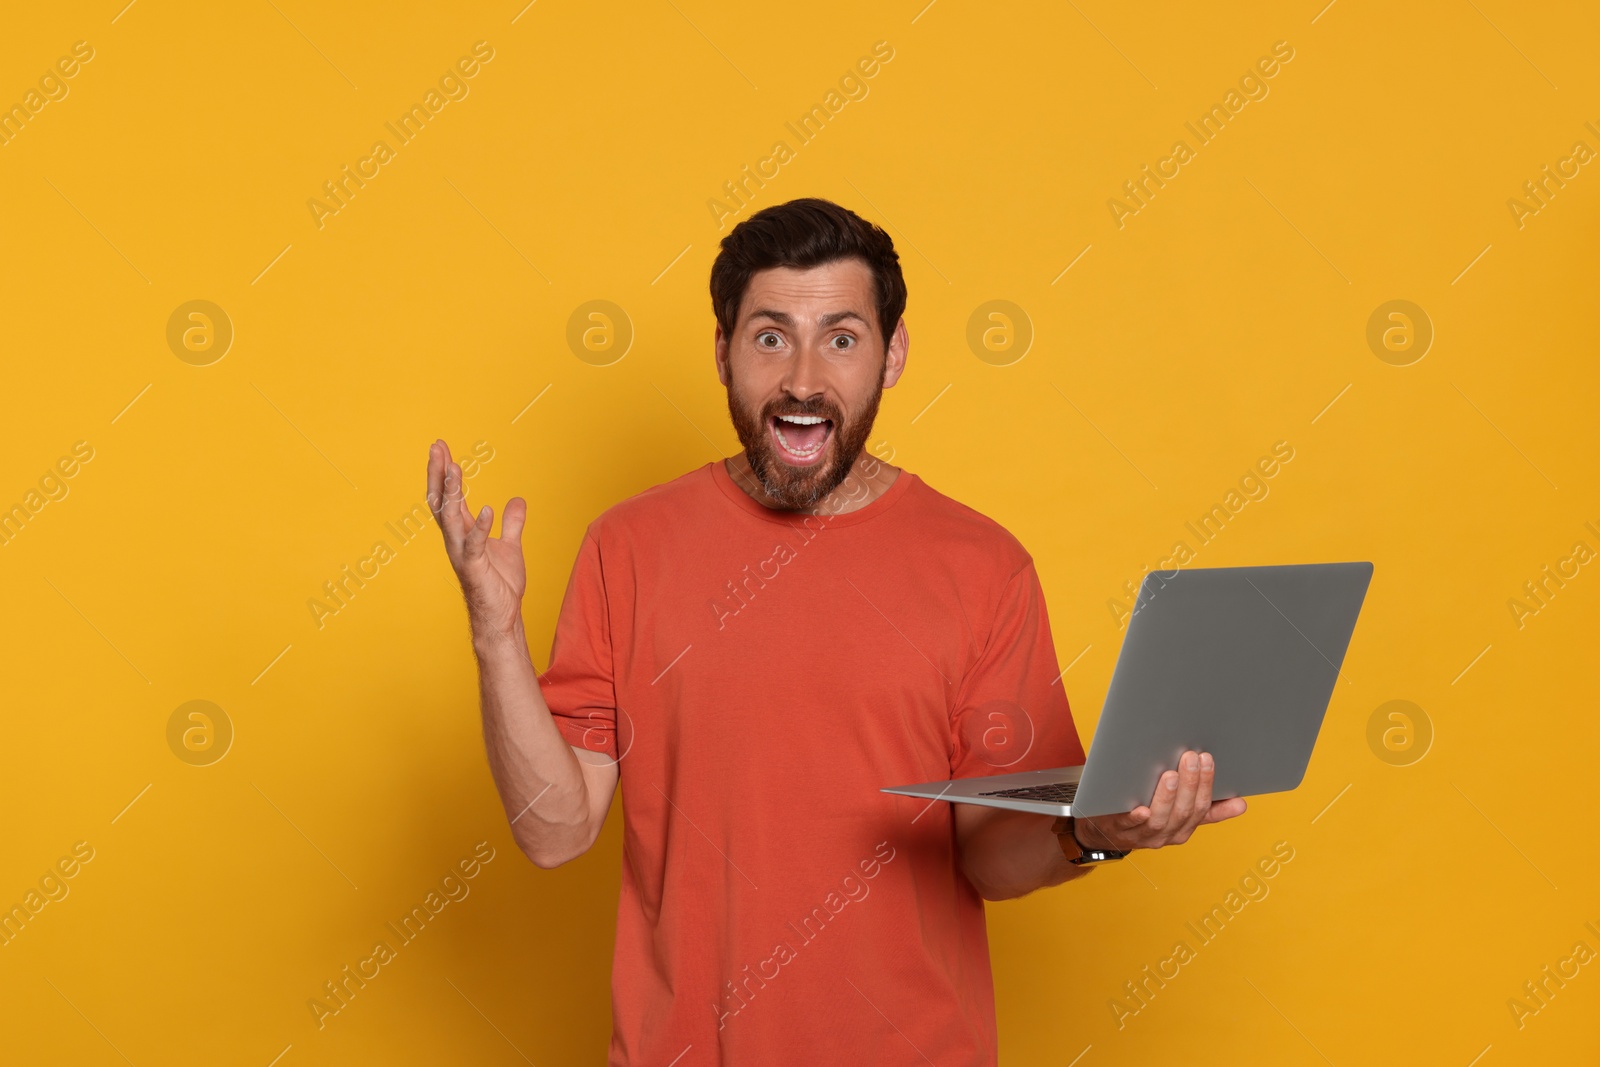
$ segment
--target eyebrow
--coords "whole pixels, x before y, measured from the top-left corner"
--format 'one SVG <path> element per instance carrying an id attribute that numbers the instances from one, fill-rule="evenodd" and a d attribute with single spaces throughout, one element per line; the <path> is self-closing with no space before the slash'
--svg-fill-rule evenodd
<path id="1" fill-rule="evenodd" d="M 845 310 L 822 315 L 818 320 L 818 325 L 825 328 L 847 319 L 855 319 L 863 325 L 870 327 L 870 323 L 855 311 Z M 767 318 L 787 327 L 793 327 L 795 323 L 794 317 L 781 310 L 762 308 L 751 312 L 750 321 L 760 318 Z"/>

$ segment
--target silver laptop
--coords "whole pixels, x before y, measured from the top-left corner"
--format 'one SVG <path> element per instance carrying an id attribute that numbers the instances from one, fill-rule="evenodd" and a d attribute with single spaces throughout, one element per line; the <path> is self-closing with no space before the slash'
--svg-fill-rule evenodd
<path id="1" fill-rule="evenodd" d="M 1215 758 L 1213 800 L 1291 790 L 1301 782 L 1332 694 L 1344 681 L 1340 669 L 1374 568 L 1370 562 L 1183 569 L 1145 575 L 1084 765 L 885 788 L 882 792 L 1059 815 L 1091 816 L 1126 812 L 1150 802 L 1162 772 L 1175 768 L 1184 750 L 1209 751 Z"/>

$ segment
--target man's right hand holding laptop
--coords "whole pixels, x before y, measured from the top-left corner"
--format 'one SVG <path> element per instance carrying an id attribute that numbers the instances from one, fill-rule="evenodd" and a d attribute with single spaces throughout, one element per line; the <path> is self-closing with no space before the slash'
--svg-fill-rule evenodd
<path id="1" fill-rule="evenodd" d="M 1178 769 L 1162 773 L 1150 803 L 1121 814 L 1088 817 L 1058 816 L 1053 827 L 1068 858 L 1091 852 L 1124 854 L 1136 848 L 1157 848 L 1186 842 L 1200 825 L 1222 821 L 1243 814 L 1248 804 L 1242 796 L 1213 802 L 1211 795 L 1216 770 L 1211 753 L 1186 750 L 1180 758 Z"/>

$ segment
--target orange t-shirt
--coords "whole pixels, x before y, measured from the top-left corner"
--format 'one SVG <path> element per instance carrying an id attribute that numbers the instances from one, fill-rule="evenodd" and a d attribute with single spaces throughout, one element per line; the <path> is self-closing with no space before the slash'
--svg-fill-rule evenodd
<path id="1" fill-rule="evenodd" d="M 764 508 L 737 487 L 720 459 L 610 507 L 587 528 L 564 598 L 541 691 L 568 743 L 619 759 L 625 850 L 612 980 L 614 1024 L 608 1063 L 633 1067 L 863 1063 L 983 1067 L 997 1062 L 996 1024 L 983 902 L 960 869 L 951 804 L 880 793 L 881 786 L 1080 764 L 1084 755 L 1065 695 L 1032 556 L 1004 528 L 903 470 L 881 497 L 851 513 L 803 515 Z"/>

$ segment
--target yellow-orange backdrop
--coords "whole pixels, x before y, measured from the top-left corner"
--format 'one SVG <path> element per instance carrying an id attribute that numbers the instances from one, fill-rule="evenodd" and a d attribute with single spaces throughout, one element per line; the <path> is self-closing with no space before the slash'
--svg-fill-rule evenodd
<path id="1" fill-rule="evenodd" d="M 889 228 L 910 284 L 910 367 L 886 399 L 871 448 L 1009 527 L 1039 560 L 1068 691 L 1087 742 L 1120 644 L 1118 598 L 1186 541 L 1196 566 L 1370 558 L 1376 574 L 1305 783 L 1196 839 L 990 911 L 1004 1063 L 1592 1063 L 1600 1045 L 1600 877 L 1591 822 L 1600 536 L 1593 259 L 1600 216 L 1600 18 L 1590 5 L 1258 3 L 1161 11 L 1103 3 L 758 6 L 690 0 L 343 8 L 290 0 L 207 7 L 105 0 L 8 12 L 0 52 L 0 189 L 5 201 L 0 587 L 5 610 L 2 905 L 15 908 L 0 957 L 5 1062 L 282 1064 L 603 1061 L 621 810 L 590 855 L 540 872 L 513 847 L 484 762 L 465 618 L 436 534 L 402 527 L 422 499 L 426 443 L 481 444 L 472 501 L 530 500 L 528 628 L 539 667 L 583 526 L 608 504 L 737 449 L 711 362 L 707 271 L 721 235 L 753 209 L 802 195 L 831 197 Z M 461 862 L 467 890 L 321 1025 L 308 1004 Z M 1245 477 L 1281 441 L 1293 454 L 1268 480 Z M 1216 504 L 1228 521 L 1203 545 L 1188 528 Z M 1244 878 L 1276 845 L 1293 857 L 1260 883 Z M 1189 929 L 1217 904 L 1227 921 L 1209 944 Z"/>

